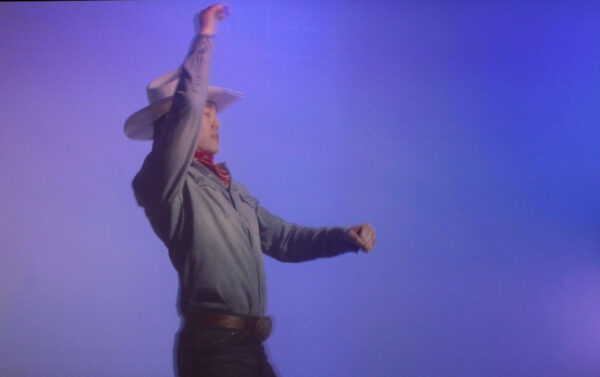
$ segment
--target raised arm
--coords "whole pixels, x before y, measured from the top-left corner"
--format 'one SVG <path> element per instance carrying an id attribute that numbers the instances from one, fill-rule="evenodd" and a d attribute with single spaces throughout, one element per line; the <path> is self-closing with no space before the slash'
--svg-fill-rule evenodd
<path id="1" fill-rule="evenodd" d="M 192 160 L 198 141 L 202 124 L 202 116 L 207 96 L 210 73 L 211 54 L 213 38 L 216 32 L 218 22 L 228 15 L 228 7 L 218 3 L 205 9 L 199 14 L 200 33 L 195 36 L 190 49 L 179 71 L 179 80 L 169 112 L 159 121 L 151 152 L 146 158 L 141 169 L 134 179 L 133 185 L 139 205 L 159 204 L 173 201 L 181 191 L 187 170 Z"/>

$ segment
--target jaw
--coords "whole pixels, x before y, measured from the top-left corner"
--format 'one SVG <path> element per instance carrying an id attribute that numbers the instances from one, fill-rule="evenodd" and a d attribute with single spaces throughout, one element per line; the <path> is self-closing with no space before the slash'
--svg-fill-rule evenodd
<path id="1" fill-rule="evenodd" d="M 197 147 L 196 146 L 196 151 L 202 153 L 214 154 L 218 153 L 219 149 L 219 145 L 218 142 L 216 143 L 211 143 L 210 145 L 206 145 L 202 146 L 199 143 Z"/>

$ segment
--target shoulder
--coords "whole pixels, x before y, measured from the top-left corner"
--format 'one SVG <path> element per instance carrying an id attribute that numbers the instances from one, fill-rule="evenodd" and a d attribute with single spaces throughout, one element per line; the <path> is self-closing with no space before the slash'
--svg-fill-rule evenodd
<path id="1" fill-rule="evenodd" d="M 231 188 L 241 194 L 245 195 L 249 195 L 249 192 L 246 186 L 240 182 L 236 181 L 232 181 L 231 184 Z"/>
<path id="2" fill-rule="evenodd" d="M 246 187 L 241 183 L 236 181 L 232 181 L 231 185 L 231 189 L 232 193 L 236 193 L 243 201 L 247 203 L 251 206 L 255 208 L 257 208 L 259 204 L 259 203 L 258 199 L 251 195 Z"/>

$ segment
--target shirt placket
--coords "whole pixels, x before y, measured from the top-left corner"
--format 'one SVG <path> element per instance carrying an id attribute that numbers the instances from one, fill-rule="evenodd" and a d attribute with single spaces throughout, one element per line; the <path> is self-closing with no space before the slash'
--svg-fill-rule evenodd
<path id="1" fill-rule="evenodd" d="M 242 205 L 239 193 L 236 187 L 234 187 L 229 190 L 232 201 L 237 214 L 247 233 L 252 247 L 253 253 L 252 257 L 255 261 L 258 276 L 259 312 L 264 315 L 265 311 L 265 294 L 266 290 L 265 283 L 265 277 L 264 264 L 260 246 L 260 242 L 257 237 L 253 237 L 250 224 L 248 220 L 240 210 Z"/>

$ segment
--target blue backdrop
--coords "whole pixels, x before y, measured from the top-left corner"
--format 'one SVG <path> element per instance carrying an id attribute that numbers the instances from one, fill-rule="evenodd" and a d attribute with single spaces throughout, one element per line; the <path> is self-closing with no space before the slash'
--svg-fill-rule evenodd
<path id="1" fill-rule="evenodd" d="M 300 264 L 284 264 L 267 259 L 269 311 L 276 319 L 275 335 L 267 342 L 271 360 L 282 376 L 600 376 L 600 259 L 599 255 L 600 117 L 600 6 L 590 2 L 476 1 L 319 1 L 231 0 L 232 16 L 221 24 L 213 58 L 212 83 L 246 92 L 246 98 L 222 114 L 222 150 L 216 160 L 227 161 L 234 178 L 244 182 L 264 206 L 285 219 L 307 225 L 352 225 L 369 220 L 378 232 L 374 252 Z M 121 130 L 126 117 L 146 104 L 145 85 L 182 62 L 193 34 L 192 16 L 208 4 L 188 1 L 150 2 L 0 3 L 0 144 L 0 376 L 171 376 L 173 336 L 179 325 L 176 309 L 177 278 L 165 250 L 134 201 L 130 183 L 151 144 L 126 140 Z"/>

